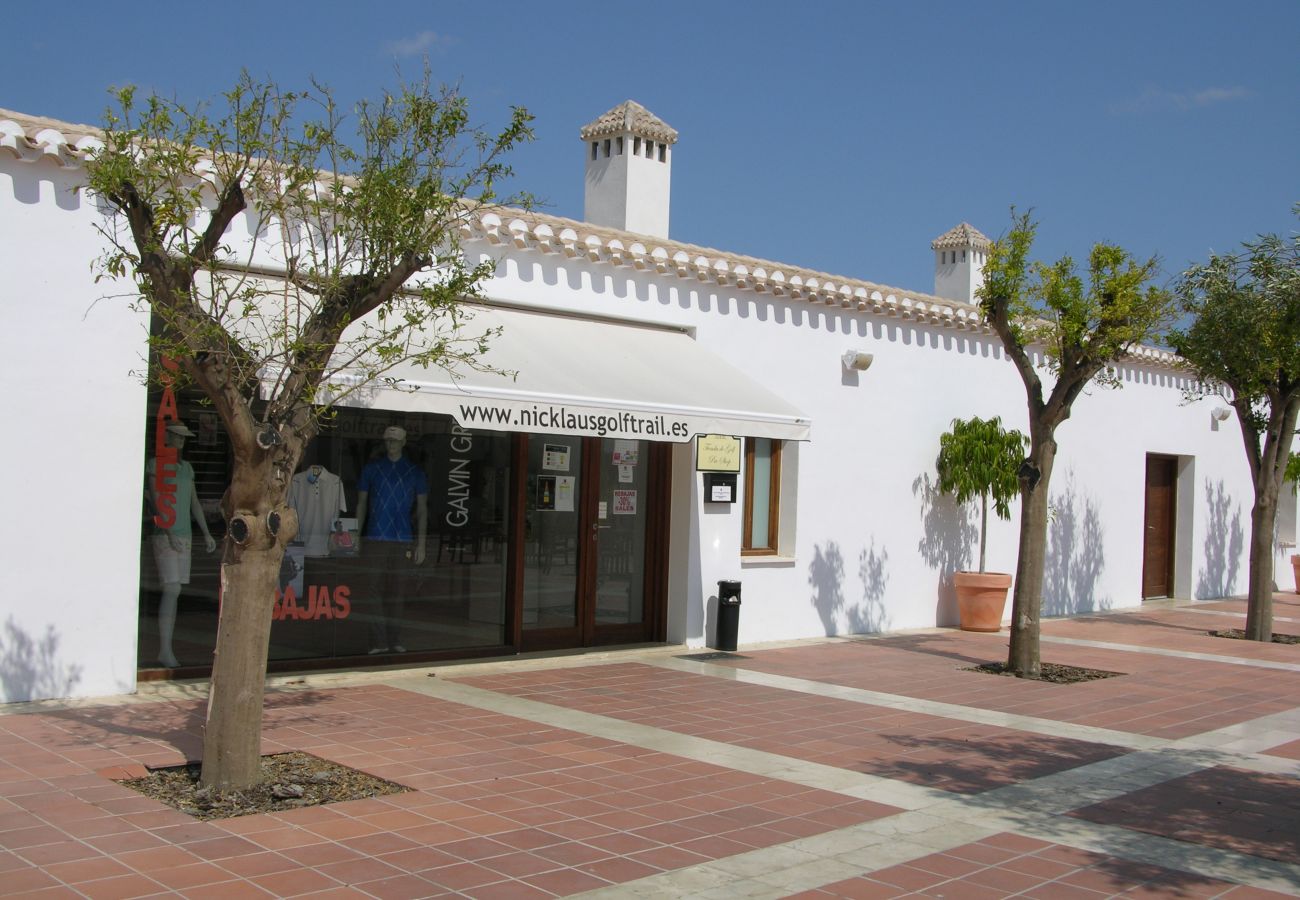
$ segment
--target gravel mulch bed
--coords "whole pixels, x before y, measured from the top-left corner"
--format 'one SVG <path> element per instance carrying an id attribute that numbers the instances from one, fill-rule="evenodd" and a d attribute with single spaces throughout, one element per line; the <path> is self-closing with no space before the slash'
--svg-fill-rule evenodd
<path id="1" fill-rule="evenodd" d="M 1118 672 L 1043 662 L 1041 666 L 1040 675 L 1036 680 L 1061 684 L 1084 682 L 1119 676 L 1126 674 Z M 1017 677 L 1002 663 L 985 663 L 964 670 L 1013 677 Z"/>
<path id="2" fill-rule="evenodd" d="M 1243 640 L 1247 639 L 1244 630 L 1240 629 L 1228 629 L 1226 630 L 1212 630 L 1208 632 L 1210 636 Z M 1273 643 L 1293 645 L 1300 644 L 1300 635 L 1286 634 L 1274 632 L 1271 639 Z"/>
<path id="3" fill-rule="evenodd" d="M 305 753 L 291 752 L 262 757 L 262 781 L 252 788 L 244 790 L 216 791 L 199 787 L 200 763 L 152 770 L 145 778 L 120 781 L 124 785 L 201 820 L 220 819 L 306 807 L 404 792 L 408 788 Z"/>

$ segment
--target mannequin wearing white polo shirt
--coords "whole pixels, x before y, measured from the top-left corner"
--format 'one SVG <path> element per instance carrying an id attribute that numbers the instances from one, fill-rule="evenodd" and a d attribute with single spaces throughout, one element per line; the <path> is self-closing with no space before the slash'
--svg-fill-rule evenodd
<path id="1" fill-rule="evenodd" d="M 216 542 L 210 533 L 194 485 L 194 472 L 189 462 L 180 459 L 179 454 L 187 438 L 195 435 L 184 423 L 177 422 L 166 427 L 165 446 L 177 449 L 176 469 L 164 481 L 175 489 L 173 522 L 165 529 L 155 517 L 151 545 L 162 587 L 157 621 L 159 636 L 158 662 L 164 667 L 175 668 L 180 664 L 173 651 L 173 638 L 179 596 L 184 585 L 189 583 L 192 539 L 191 518 L 204 536 L 205 549 L 210 553 L 216 549 Z M 156 516 L 160 513 L 158 485 L 156 480 L 157 460 L 151 458 L 146 466 L 146 486 L 151 506 Z"/>
<path id="2" fill-rule="evenodd" d="M 297 512 L 299 521 L 297 540 L 305 544 L 305 557 L 324 557 L 329 555 L 329 536 L 340 513 L 348 511 L 341 479 L 318 463 L 293 476 L 288 495 L 288 505 Z"/>

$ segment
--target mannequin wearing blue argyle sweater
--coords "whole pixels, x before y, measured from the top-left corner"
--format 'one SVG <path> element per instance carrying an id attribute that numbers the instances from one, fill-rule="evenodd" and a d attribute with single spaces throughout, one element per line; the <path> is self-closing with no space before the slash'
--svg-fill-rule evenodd
<path id="1" fill-rule="evenodd" d="M 401 428 L 393 425 L 384 431 L 385 456 L 368 463 L 363 469 L 358 484 L 357 515 L 362 537 L 359 548 L 373 575 L 371 643 L 370 653 L 406 652 L 400 641 L 405 597 L 412 569 L 424 562 L 426 551 L 428 482 L 423 470 L 402 455 L 407 433 Z M 412 513 L 414 509 L 415 535 L 412 534 Z"/>

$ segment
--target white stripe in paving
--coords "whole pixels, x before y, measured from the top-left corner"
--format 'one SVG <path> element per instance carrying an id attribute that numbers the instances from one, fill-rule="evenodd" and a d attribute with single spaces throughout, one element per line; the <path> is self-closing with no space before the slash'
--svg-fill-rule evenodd
<path id="1" fill-rule="evenodd" d="M 726 666 L 720 666 L 680 659 L 652 660 L 648 664 L 685 672 L 888 708 L 1027 732 L 1124 747 L 1137 750 L 1161 747 L 1168 743 L 1164 739 L 1110 729 L 1062 722 L 1049 719 L 922 699 L 800 678 Z"/>
<path id="2" fill-rule="evenodd" d="M 1051 636 L 1044 634 L 1040 637 L 1043 643 L 1056 643 L 1090 647 L 1094 648 L 1180 658 L 1256 668 L 1296 672 L 1300 672 L 1300 664 L 1266 660 L 1259 660 L 1190 651 L 1185 651 L 1059 636 Z"/>
<path id="3" fill-rule="evenodd" d="M 394 677 L 384 681 L 392 686 L 534 722 L 771 778 L 907 809 L 928 805 L 952 795 L 945 791 L 697 737 L 469 686 L 445 679 Z"/>
<path id="4" fill-rule="evenodd" d="M 1177 607 L 1177 611 L 1211 616 L 1232 617 L 1243 620 L 1247 617 L 1244 610 L 1240 612 L 1236 611 L 1187 607 Z M 1287 623 L 1300 622 L 1300 618 L 1281 616 L 1275 615 L 1273 619 L 1274 623 Z"/>

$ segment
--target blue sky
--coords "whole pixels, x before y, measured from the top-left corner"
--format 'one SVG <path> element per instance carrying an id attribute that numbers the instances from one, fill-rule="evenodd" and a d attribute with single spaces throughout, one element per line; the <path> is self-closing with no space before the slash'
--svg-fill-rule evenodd
<path id="1" fill-rule="evenodd" d="M 933 288 L 931 239 L 964 219 L 994 237 L 1007 227 L 1009 206 L 1032 207 L 1041 223 L 1038 256 L 1084 255 L 1095 240 L 1115 241 L 1140 255 L 1160 255 L 1167 275 L 1265 231 L 1291 233 L 1300 223 L 1289 211 L 1300 194 L 1300 2 L 999 2 L 680 2 L 569 4 L 444 2 L 140 3 L 16 4 L 5 13 L 6 49 L 0 56 L 0 107 L 80 122 L 99 122 L 110 86 L 131 83 L 186 99 L 207 98 L 233 83 L 242 67 L 289 89 L 316 75 L 346 100 L 375 95 L 401 71 L 414 77 L 426 55 L 437 79 L 460 83 L 482 122 L 500 125 L 512 103 L 535 113 L 537 140 L 514 157 L 520 186 L 540 197 L 549 213 L 582 218 L 582 125 L 626 99 L 635 99 L 680 131 L 673 161 L 672 238 L 920 291 Z"/>

